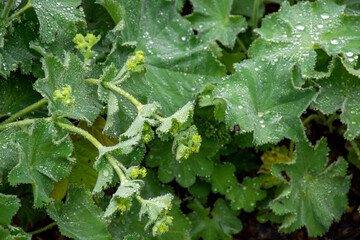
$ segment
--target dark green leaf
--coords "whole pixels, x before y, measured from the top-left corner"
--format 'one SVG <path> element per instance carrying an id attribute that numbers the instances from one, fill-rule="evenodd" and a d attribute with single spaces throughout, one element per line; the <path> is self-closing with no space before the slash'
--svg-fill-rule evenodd
<path id="1" fill-rule="evenodd" d="M 327 232 L 333 220 L 339 220 L 348 207 L 347 195 L 350 185 L 350 177 L 345 176 L 348 164 L 343 158 L 339 158 L 336 162 L 327 167 L 327 157 L 329 150 L 326 146 L 326 140 L 322 139 L 313 148 L 309 143 L 304 141 L 297 144 L 294 158 L 291 163 L 277 164 L 273 165 L 272 170 L 272 174 L 277 177 L 282 179 L 287 185 L 277 197 L 270 202 L 270 206 L 274 213 L 283 216 L 283 222 L 280 227 L 280 231 L 288 233 L 305 226 L 308 232 L 309 236 L 319 236 Z"/>
<path id="2" fill-rule="evenodd" d="M 72 144 L 69 138 L 65 140 L 57 145 L 53 143 L 50 128 L 50 124 L 42 120 L 38 120 L 31 127 L 28 132 L 19 132 L 14 136 L 19 154 L 19 163 L 10 171 L 8 178 L 11 185 L 26 183 L 32 184 L 34 196 L 34 207 L 41 207 L 45 203 L 50 202 L 49 194 L 53 187 L 53 182 L 56 182 L 67 176 L 70 172 L 71 168 L 71 161 L 68 160 L 72 152 Z"/>
<path id="3" fill-rule="evenodd" d="M 79 187 L 70 183 L 65 204 L 59 201 L 56 201 L 50 205 L 47 209 L 49 216 L 56 221 L 62 234 L 75 239 L 84 240 L 97 240 L 101 239 L 106 240 L 112 240 L 111 236 L 107 229 L 107 223 L 102 218 L 103 213 L 93 202 L 91 194 L 84 186 Z"/>

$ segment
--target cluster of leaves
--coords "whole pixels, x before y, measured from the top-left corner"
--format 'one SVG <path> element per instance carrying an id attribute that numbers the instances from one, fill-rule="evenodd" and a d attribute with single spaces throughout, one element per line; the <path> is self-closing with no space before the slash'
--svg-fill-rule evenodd
<path id="1" fill-rule="evenodd" d="M 290 233 L 304 226 L 311 237 L 326 234 L 334 219 L 338 221 L 348 207 L 347 193 L 350 187 L 351 176 L 347 175 L 348 161 L 360 169 L 360 151 L 356 143 L 360 133 L 360 6 L 352 1 L 212 0 L 76 0 L 58 1 L 38 0 L 8 1 L 0 2 L 0 239 L 28 239 L 57 225 L 62 235 L 75 239 L 230 239 L 242 230 L 242 223 L 238 216 L 242 210 L 248 212 L 259 211 L 258 220 L 279 223 L 279 232 Z M 314 119 L 349 142 L 349 155 L 330 160 L 327 140 L 323 137 L 313 146 L 304 130 Z M 281 7 L 277 12 L 264 16 L 267 3 Z M 336 129 L 332 124 L 338 118 L 343 125 Z M 302 117 L 310 107 L 313 113 L 306 118 Z M 38 226 L 47 217 L 54 221 Z M 261 167 L 257 158 L 263 151 Z"/>

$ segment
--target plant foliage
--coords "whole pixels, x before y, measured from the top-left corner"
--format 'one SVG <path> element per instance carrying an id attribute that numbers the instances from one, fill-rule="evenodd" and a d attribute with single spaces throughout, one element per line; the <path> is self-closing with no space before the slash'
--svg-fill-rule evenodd
<path id="1" fill-rule="evenodd" d="M 29 239 L 54 230 L 71 239 L 232 239 L 243 230 L 241 212 L 256 212 L 259 220 L 277 223 L 279 232 L 291 233 L 304 227 L 309 236 L 322 236 L 329 230 L 334 220 L 338 222 L 349 207 L 348 195 L 352 178 L 348 171 L 348 162 L 360 169 L 360 151 L 358 147 L 360 131 L 360 5 L 351 1 L 319 0 L 315 1 L 285 0 L 250 1 L 238 0 L 72 0 L 58 1 L 38 0 L 0 1 L 0 239 Z M 330 135 L 348 143 L 339 154 L 332 154 L 325 137 Z M 280 7 L 275 13 L 268 14 L 269 5 Z M 317 125 L 329 130 L 318 131 Z"/>

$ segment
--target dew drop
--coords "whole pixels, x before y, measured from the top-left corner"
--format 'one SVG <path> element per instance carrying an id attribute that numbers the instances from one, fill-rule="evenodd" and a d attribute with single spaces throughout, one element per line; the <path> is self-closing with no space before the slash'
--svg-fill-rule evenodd
<path id="1" fill-rule="evenodd" d="M 331 44 L 336 45 L 339 43 L 338 40 L 331 40 L 331 42 L 330 40 Z"/>
<path id="2" fill-rule="evenodd" d="M 300 25 L 298 26 L 296 26 L 297 31 L 298 30 L 302 30 L 300 31 L 304 30 L 305 27 Z"/>
<path id="3" fill-rule="evenodd" d="M 352 52 L 348 52 L 347 51 L 346 56 L 351 57 L 355 54 Z"/>
<path id="4" fill-rule="evenodd" d="M 321 17 L 323 19 L 328 19 L 329 17 L 329 15 L 322 14 Z"/>
<path id="5" fill-rule="evenodd" d="M 318 28 L 321 29 L 323 28 L 323 25 L 317 25 Z"/>
<path id="6" fill-rule="evenodd" d="M 239 105 L 238 108 L 239 109 L 243 109 L 243 106 Z"/>

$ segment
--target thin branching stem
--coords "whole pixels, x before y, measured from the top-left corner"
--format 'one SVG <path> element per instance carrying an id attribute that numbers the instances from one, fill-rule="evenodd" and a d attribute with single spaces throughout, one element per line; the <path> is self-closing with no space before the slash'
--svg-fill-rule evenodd
<path id="1" fill-rule="evenodd" d="M 112 155 L 108 154 L 105 154 L 105 155 L 109 162 L 115 170 L 118 175 L 120 179 L 122 184 L 126 182 L 127 180 L 125 175 L 122 170 L 121 170 L 119 166 L 120 164 L 117 159 L 115 159 Z"/>
<path id="2" fill-rule="evenodd" d="M 20 117 L 32 111 L 37 108 L 38 108 L 47 103 L 47 99 L 45 97 L 37 102 L 21 110 L 10 117 L 3 122 L 2 121 L 1 125 L 9 123 L 14 121 Z"/>
<path id="3" fill-rule="evenodd" d="M 102 82 L 102 85 L 107 88 L 112 90 L 122 95 L 131 101 L 136 107 L 138 111 L 141 111 L 143 107 L 143 105 L 134 97 L 132 95 L 121 88 L 116 86 L 112 83 L 104 82 Z M 97 79 L 86 79 L 85 81 L 89 83 L 96 84 L 98 84 L 99 80 Z"/>
<path id="4" fill-rule="evenodd" d="M 75 126 L 59 122 L 56 122 L 56 124 L 60 127 L 76 133 L 84 137 L 92 143 L 95 147 L 99 149 L 100 148 L 104 146 L 98 141 L 98 140 L 85 130 Z"/>
<path id="5" fill-rule="evenodd" d="M 9 0 L 6 4 L 3 10 L 1 15 L 1 19 L 5 19 L 7 18 L 10 11 L 13 3 L 15 1 L 13 0 Z"/>
<path id="6" fill-rule="evenodd" d="M 17 11 L 12 15 L 8 18 L 9 23 L 10 22 L 13 21 L 16 17 L 25 11 L 29 8 L 33 7 L 33 6 L 29 0 L 26 5 L 24 7 Z"/>
<path id="7" fill-rule="evenodd" d="M 34 235 L 41 233 L 48 230 L 57 225 L 57 224 L 58 223 L 54 222 L 52 223 L 51 223 L 44 227 L 40 229 L 30 232 L 29 233 L 29 234 Z"/>

